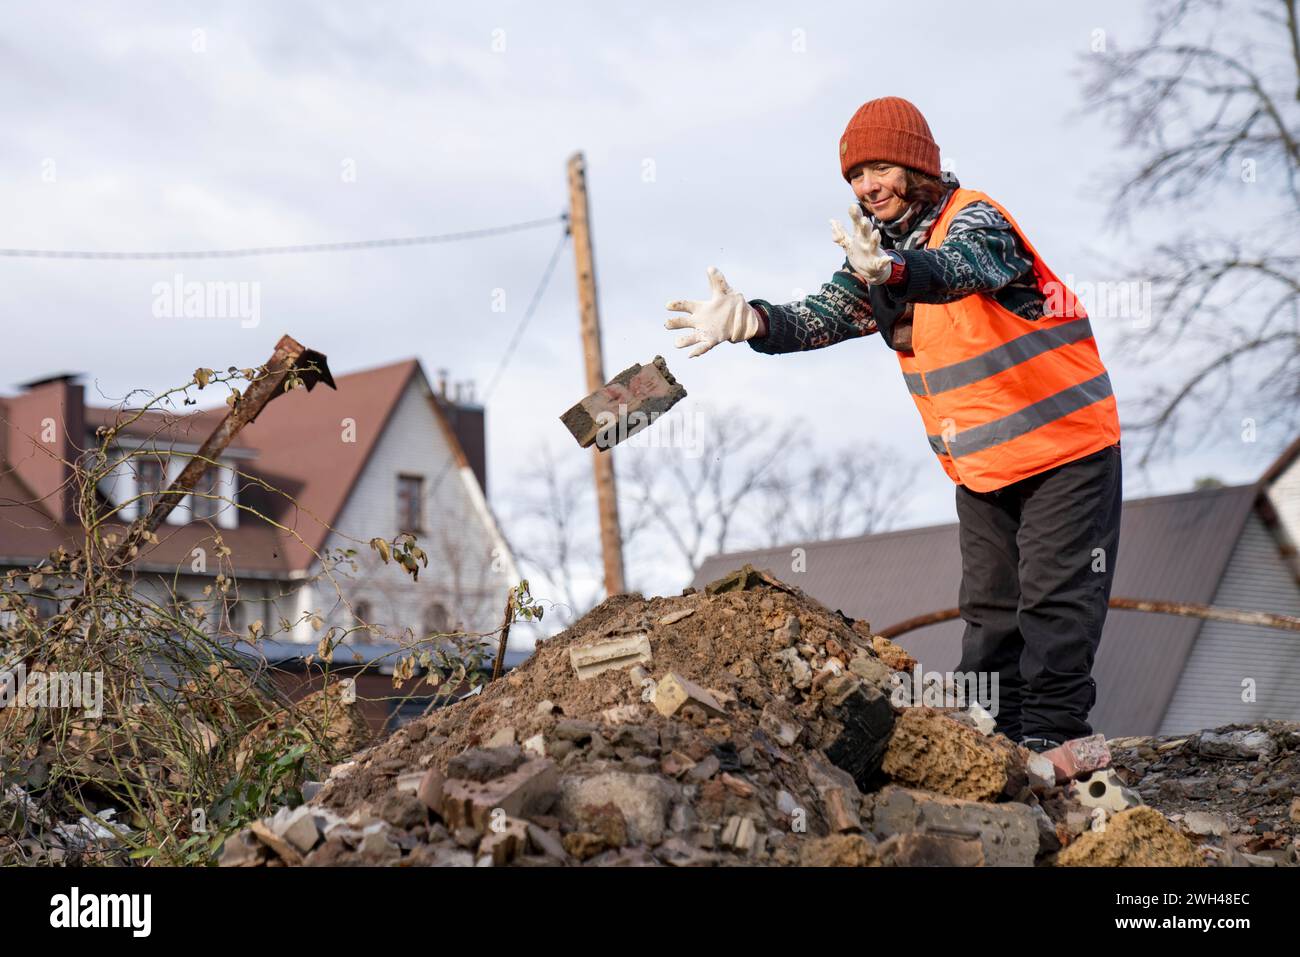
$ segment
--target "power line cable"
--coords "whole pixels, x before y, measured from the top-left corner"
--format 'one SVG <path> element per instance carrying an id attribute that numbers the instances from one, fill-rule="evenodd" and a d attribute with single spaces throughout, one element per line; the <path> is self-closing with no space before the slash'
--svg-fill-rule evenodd
<path id="1" fill-rule="evenodd" d="M 341 252 L 372 249 L 439 244 L 487 237 L 538 228 L 567 220 L 567 214 L 500 226 L 433 235 L 343 242 L 257 247 L 217 250 L 123 252 L 119 251 L 40 250 L 0 248 L 0 257 L 40 259 L 108 260 L 158 260 L 232 258 L 324 252 Z"/>
<path id="2" fill-rule="evenodd" d="M 482 402 L 486 403 L 509 362 L 512 355 L 540 301 L 569 236 L 567 228 L 562 234 L 546 266 L 530 301 L 504 352 L 496 370 L 484 391 Z"/>
<path id="3" fill-rule="evenodd" d="M 514 350 L 521 338 L 524 330 L 539 304 L 570 234 L 567 227 L 562 234 L 541 276 L 528 305 L 499 362 L 497 368 L 480 401 L 484 406 L 507 365 Z M 430 491 L 425 496 L 431 498 L 440 489 L 443 479 L 449 474 L 451 465 L 456 461 L 451 457 L 429 484 Z M 453 398 L 448 397 L 447 401 L 453 405 L 457 404 Z"/>

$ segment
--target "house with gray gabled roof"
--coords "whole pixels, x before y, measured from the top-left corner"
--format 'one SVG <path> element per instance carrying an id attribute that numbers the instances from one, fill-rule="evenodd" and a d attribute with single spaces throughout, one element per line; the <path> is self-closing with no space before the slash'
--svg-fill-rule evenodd
<path id="1" fill-rule="evenodd" d="M 1114 609 L 1110 610 L 1094 667 L 1099 697 L 1089 718 L 1095 729 L 1109 736 L 1175 734 L 1233 723 L 1269 719 L 1300 720 L 1300 634 L 1266 627 Z M 1300 588 L 1294 544 L 1300 536 L 1300 445 L 1297 441 L 1256 483 L 1125 501 L 1113 597 L 1195 603 L 1300 617 Z M 697 588 L 749 562 L 797 586 L 832 609 L 869 621 L 875 630 L 957 606 L 961 569 L 956 523 L 712 556 L 697 571 L 693 583 Z M 896 638 L 928 671 L 953 672 L 959 664 L 963 623 L 958 619 L 925 626 Z"/>

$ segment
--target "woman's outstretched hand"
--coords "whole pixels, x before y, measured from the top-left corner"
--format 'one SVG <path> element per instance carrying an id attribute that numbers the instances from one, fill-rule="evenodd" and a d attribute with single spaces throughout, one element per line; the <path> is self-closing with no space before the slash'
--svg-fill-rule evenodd
<path id="1" fill-rule="evenodd" d="M 891 276 L 892 260 L 881 252 L 879 231 L 874 228 L 858 206 L 854 205 L 848 210 L 853 226 L 853 236 L 847 236 L 837 220 L 831 219 L 833 241 L 843 249 L 854 272 L 873 285 L 884 283 Z"/>
<path id="2" fill-rule="evenodd" d="M 695 357 L 704 354 L 722 341 L 739 342 L 752 338 L 760 331 L 760 316 L 742 295 L 733 291 L 717 267 L 710 266 L 707 272 L 712 295 L 707 301 L 675 300 L 667 303 L 667 309 L 686 314 L 673 316 L 665 321 L 665 329 L 689 329 L 694 330 L 677 338 L 675 345 L 680 348 L 696 345 L 688 356 Z"/>

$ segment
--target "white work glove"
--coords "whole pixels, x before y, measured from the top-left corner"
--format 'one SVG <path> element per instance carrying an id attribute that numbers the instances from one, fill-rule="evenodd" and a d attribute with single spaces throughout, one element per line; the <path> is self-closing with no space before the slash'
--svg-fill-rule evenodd
<path id="1" fill-rule="evenodd" d="M 850 265 L 855 272 L 872 285 L 884 283 L 890 276 L 892 269 L 892 260 L 881 252 L 879 245 L 879 231 L 874 228 L 858 205 L 850 207 L 849 214 L 854 226 L 854 233 L 852 237 L 847 236 L 838 222 L 832 218 L 831 223 L 833 241 L 844 249 Z"/>
<path id="2" fill-rule="evenodd" d="M 713 297 L 705 301 L 675 300 L 667 303 L 667 309 L 688 314 L 671 317 L 665 323 L 665 329 L 689 328 L 695 331 L 678 337 L 674 344 L 680 349 L 699 343 L 688 355 L 694 357 L 704 354 L 722 341 L 741 342 L 754 337 L 760 329 L 760 317 L 741 294 L 734 292 L 718 269 L 710 265 L 707 272 Z"/>

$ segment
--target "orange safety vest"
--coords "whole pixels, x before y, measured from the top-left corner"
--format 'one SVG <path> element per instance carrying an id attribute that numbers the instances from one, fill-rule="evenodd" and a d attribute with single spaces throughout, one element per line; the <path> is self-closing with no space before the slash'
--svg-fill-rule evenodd
<path id="1" fill-rule="evenodd" d="M 1043 262 L 1007 210 L 978 190 L 956 189 L 936 222 L 926 247 L 932 249 L 943 243 L 956 212 L 977 200 L 990 204 L 1006 218 L 1033 259 L 1033 275 L 1045 298 L 1043 319 L 1034 322 L 1018 317 L 983 292 L 943 304 L 914 304 L 911 351 L 898 353 L 905 381 L 922 417 L 932 449 L 952 480 L 976 492 L 992 491 L 1117 443 L 1121 437 L 1116 402 L 1083 306 Z"/>

